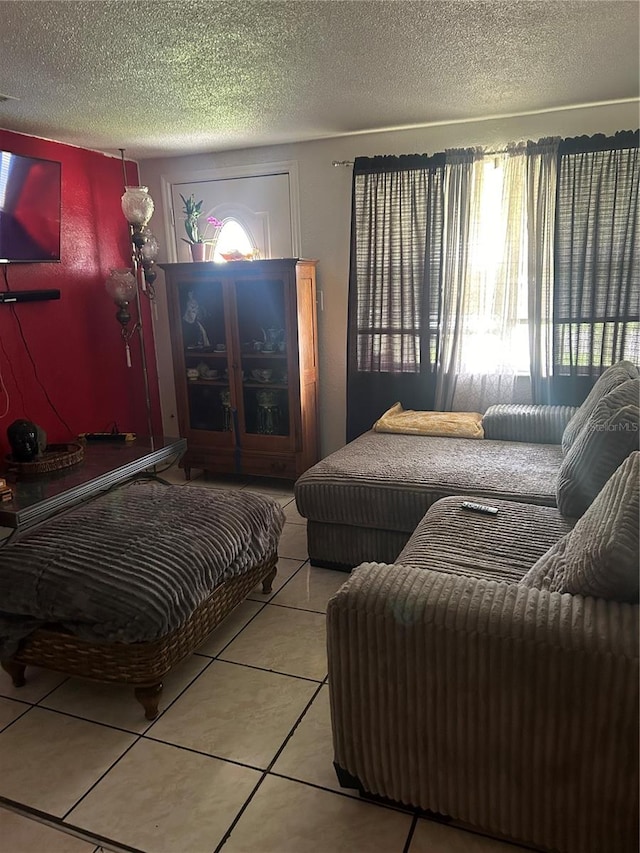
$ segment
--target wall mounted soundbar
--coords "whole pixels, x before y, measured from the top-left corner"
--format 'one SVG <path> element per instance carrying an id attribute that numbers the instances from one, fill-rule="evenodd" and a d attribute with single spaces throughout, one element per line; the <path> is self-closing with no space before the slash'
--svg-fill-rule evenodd
<path id="1" fill-rule="evenodd" d="M 13 304 L 25 302 L 30 302 L 56 300 L 60 298 L 60 289 L 43 289 L 41 290 L 7 291 L 0 292 L 0 304 Z"/>

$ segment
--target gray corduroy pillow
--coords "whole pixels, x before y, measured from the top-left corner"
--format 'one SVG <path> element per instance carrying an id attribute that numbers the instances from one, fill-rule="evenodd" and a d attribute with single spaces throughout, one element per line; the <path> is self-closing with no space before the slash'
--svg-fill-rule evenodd
<path id="1" fill-rule="evenodd" d="M 556 487 L 557 506 L 564 516 L 579 517 L 585 512 L 614 471 L 632 451 L 638 449 L 640 430 L 639 406 L 640 398 L 640 379 L 633 379 L 623 383 L 601 399 L 589 417 L 578 437 L 563 460 L 559 472 Z"/>
<path id="2" fill-rule="evenodd" d="M 604 396 L 626 381 L 639 378 L 640 374 L 636 366 L 631 361 L 622 361 L 607 368 L 598 379 L 585 400 L 571 419 L 564 430 L 562 438 L 562 452 L 566 455 L 574 443 L 595 408 Z"/>
<path id="3" fill-rule="evenodd" d="M 522 586 L 633 603 L 638 602 L 639 588 L 639 452 L 633 452 L 614 473 L 587 511 L 568 534 L 563 537 L 542 556 L 519 582 Z"/>

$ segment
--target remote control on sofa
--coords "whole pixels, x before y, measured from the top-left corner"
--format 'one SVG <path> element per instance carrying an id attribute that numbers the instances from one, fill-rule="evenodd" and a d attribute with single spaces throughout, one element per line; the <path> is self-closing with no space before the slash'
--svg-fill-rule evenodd
<path id="1" fill-rule="evenodd" d="M 498 515 L 498 508 L 490 506 L 472 502 L 465 501 L 461 503 L 462 508 L 475 512 L 491 515 Z"/>

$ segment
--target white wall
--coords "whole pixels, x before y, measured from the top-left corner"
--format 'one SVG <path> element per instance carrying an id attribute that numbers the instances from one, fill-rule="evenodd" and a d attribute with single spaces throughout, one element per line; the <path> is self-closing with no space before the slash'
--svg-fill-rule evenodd
<path id="1" fill-rule="evenodd" d="M 300 192 L 301 256 L 318 259 L 318 287 L 324 294 L 324 310 L 319 316 L 321 449 L 324 456 L 343 445 L 345 440 L 346 339 L 352 172 L 350 168 L 331 166 L 332 160 L 352 160 L 356 157 L 388 154 L 433 153 L 449 148 L 476 145 L 498 147 L 505 142 L 553 136 L 566 137 L 638 128 L 638 103 L 631 103 L 560 111 L 527 116 L 460 123 L 398 131 L 389 131 L 292 144 L 186 156 L 145 160 L 140 163 L 141 179 L 157 203 L 152 225 L 161 243 L 167 243 L 162 228 L 164 213 L 162 208 L 161 177 L 210 169 L 291 160 L 298 162 Z M 165 428 L 168 434 L 178 433 L 163 278 L 160 270 L 157 283 L 156 343 Z M 161 248 L 160 262 L 168 260 Z"/>

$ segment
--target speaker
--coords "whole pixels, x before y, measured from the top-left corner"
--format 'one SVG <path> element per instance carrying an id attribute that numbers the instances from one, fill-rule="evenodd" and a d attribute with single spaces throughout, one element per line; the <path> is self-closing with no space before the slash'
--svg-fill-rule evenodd
<path id="1" fill-rule="evenodd" d="M 31 302 L 55 300 L 60 298 L 60 289 L 43 289 L 41 290 L 9 291 L 0 292 L 0 304 L 14 304 L 24 302 Z"/>

